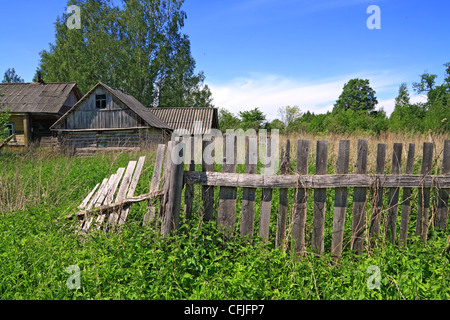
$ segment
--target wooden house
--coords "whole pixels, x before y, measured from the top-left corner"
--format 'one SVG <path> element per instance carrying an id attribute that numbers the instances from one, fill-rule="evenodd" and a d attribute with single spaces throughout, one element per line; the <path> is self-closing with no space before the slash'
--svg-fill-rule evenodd
<path id="1" fill-rule="evenodd" d="M 162 108 L 151 108 L 151 111 L 159 118 L 170 126 L 173 130 L 180 129 L 185 129 L 192 135 L 196 134 L 203 135 L 210 129 L 219 129 L 218 112 L 217 108 L 205 107 L 187 107 L 183 108 L 177 107 L 164 107 Z"/>
<path id="2" fill-rule="evenodd" d="M 121 91 L 99 82 L 66 113 L 52 125 L 51 129 L 58 133 L 58 143 L 67 150 L 80 153 L 84 151 L 111 150 L 119 150 L 143 147 L 163 142 L 170 139 L 171 128 L 132 96 Z"/>
<path id="3" fill-rule="evenodd" d="M 26 148 L 32 144 L 43 146 L 52 146 L 56 141 L 49 127 L 66 112 L 75 105 L 82 95 L 75 82 L 63 83 L 4 83 L 0 84 L 0 112 L 10 109 L 10 115 L 9 121 L 6 125 L 9 137 L 8 142 L 1 145 L 6 149 L 20 150 Z"/>

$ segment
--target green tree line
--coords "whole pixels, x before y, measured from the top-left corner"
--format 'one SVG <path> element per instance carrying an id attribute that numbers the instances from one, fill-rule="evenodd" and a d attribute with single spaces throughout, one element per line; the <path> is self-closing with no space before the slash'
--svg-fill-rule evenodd
<path id="1" fill-rule="evenodd" d="M 383 109 L 375 109 L 378 103 L 375 90 L 371 87 L 368 79 L 361 79 L 357 78 L 349 80 L 344 86 L 342 92 L 336 101 L 332 110 L 324 114 L 316 114 L 310 111 L 302 112 L 299 106 L 283 106 L 278 109 L 278 118 L 271 121 L 266 121 L 266 115 L 257 108 L 247 111 L 242 111 L 235 115 L 223 108 L 219 110 L 219 123 L 222 130 L 240 128 L 247 129 L 251 123 L 253 128 L 278 129 L 282 133 L 308 132 L 313 134 L 322 133 L 350 133 L 365 132 L 373 134 L 379 134 L 386 131 L 397 132 L 422 133 L 430 130 L 441 133 L 450 131 L 450 63 L 445 63 L 445 79 L 440 85 L 436 84 L 437 75 L 428 73 L 420 74 L 420 81 L 412 83 L 412 89 L 418 94 L 426 95 L 426 102 L 411 103 L 408 86 L 405 82 L 400 85 L 393 112 L 389 117 Z M 251 115 L 258 116 L 262 121 L 258 122 L 249 122 Z"/>

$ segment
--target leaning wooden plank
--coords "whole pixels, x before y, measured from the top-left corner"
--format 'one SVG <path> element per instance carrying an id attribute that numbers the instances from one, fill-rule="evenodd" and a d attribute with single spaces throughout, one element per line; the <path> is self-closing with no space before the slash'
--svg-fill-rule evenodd
<path id="1" fill-rule="evenodd" d="M 283 175 L 285 176 L 275 175 L 245 174 L 214 172 L 191 172 L 185 171 L 184 176 L 185 180 L 193 184 L 208 186 L 260 188 L 296 188 L 299 184 L 308 189 L 323 188 L 339 188 L 350 187 L 369 188 L 374 186 L 379 180 L 383 188 L 403 187 L 416 188 L 420 187 L 431 188 L 450 188 L 450 175 L 427 176 L 416 174 L 393 175 L 389 174 L 384 175 L 370 174 L 337 174 L 320 176 L 312 175 Z"/>
<path id="2" fill-rule="evenodd" d="M 398 207 L 399 187 L 390 188 L 389 197 L 387 217 L 386 224 L 386 239 L 391 242 L 395 242 L 396 232 L 396 227 Z M 400 174 L 401 170 L 402 143 L 395 143 L 394 146 L 392 159 L 391 174 L 398 175 Z"/>
<path id="3" fill-rule="evenodd" d="M 418 190 L 418 205 L 416 225 L 416 236 L 420 235 L 425 243 L 426 242 L 428 233 L 429 223 L 429 212 L 430 192 L 430 188 L 423 187 Z M 423 145 L 423 154 L 422 161 L 421 174 L 425 176 L 430 174 L 432 169 L 433 154 L 433 150 L 434 144 L 430 142 L 425 142 Z"/>
<path id="4" fill-rule="evenodd" d="M 104 203 L 106 205 L 112 203 L 114 198 L 114 195 L 119 184 L 120 180 L 121 180 L 125 170 L 125 168 L 119 168 L 114 179 L 111 183 L 111 185 L 108 193 L 105 198 Z"/>
<path id="5" fill-rule="evenodd" d="M 133 197 L 143 168 L 143 166 L 145 162 L 145 156 L 139 158 L 130 186 L 127 194 L 127 198 L 129 198 Z M 123 209 L 120 214 L 119 221 L 118 220 L 119 226 L 120 226 L 124 224 L 127 218 L 130 209 L 129 205 L 125 205 Z"/>
<path id="6" fill-rule="evenodd" d="M 113 183 L 117 176 L 117 174 L 112 174 L 108 180 L 106 185 L 103 189 L 99 196 L 99 197 L 95 203 L 95 207 L 99 207 L 99 206 L 103 205 L 104 201 L 106 197 L 110 191 Z"/>
<path id="7" fill-rule="evenodd" d="M 120 202 L 124 199 L 125 199 L 129 186 L 130 185 L 132 176 L 137 163 L 136 161 L 130 161 L 127 166 L 123 179 L 116 197 L 115 202 Z"/>
<path id="8" fill-rule="evenodd" d="M 411 210 L 411 187 L 407 187 L 403 189 L 402 204 L 401 217 L 400 228 L 399 241 L 399 245 L 402 246 L 406 245 L 407 241 L 408 233 L 409 217 Z M 413 170 L 415 151 L 415 144 L 410 144 L 409 147 L 407 158 L 406 170 L 405 173 L 408 174 L 412 174 Z"/>
<path id="9" fill-rule="evenodd" d="M 97 189 L 100 185 L 100 183 L 98 183 L 94 188 L 82 202 L 78 207 L 78 209 L 82 209 L 86 207 L 89 201 L 92 197 Z"/>
<path id="10" fill-rule="evenodd" d="M 442 230 L 446 230 L 447 219 L 448 213 L 448 206 L 449 194 L 450 190 L 448 189 L 441 188 L 438 193 L 438 199 L 436 216 L 435 221 L 435 226 Z M 441 174 L 450 174 L 450 140 L 446 140 L 444 143 L 444 147 Z"/>
<path id="11" fill-rule="evenodd" d="M 165 144 L 162 144 L 158 145 L 157 153 L 153 172 L 150 187 L 150 192 L 156 191 L 160 188 L 159 187 L 161 180 L 161 174 L 165 148 Z"/>
<path id="12" fill-rule="evenodd" d="M 133 175 L 132 181 L 131 181 L 127 195 L 127 198 L 129 198 L 133 197 L 139 180 L 141 172 L 142 172 L 143 166 L 145 162 L 145 156 L 143 156 L 139 158 L 135 171 Z"/>
<path id="13" fill-rule="evenodd" d="M 120 168 L 115 179 L 111 184 L 111 189 L 108 194 L 107 199 L 104 204 L 106 205 L 111 204 L 114 196 L 115 190 L 123 174 L 125 169 L 121 168 Z M 115 225 L 118 219 L 119 215 L 117 211 L 113 211 L 109 216 L 106 226 L 106 229 L 109 229 L 110 227 Z M 128 172 L 127 173 L 123 180 L 122 178 L 122 183 L 117 196 L 115 202 L 118 202 L 118 199 L 121 200 L 123 199 L 123 191 L 124 187 L 122 186 L 128 187 L 129 177 L 127 176 Z M 130 167 L 134 169 L 133 163 L 129 163 L 126 171 L 130 171 Z M 118 178 L 119 174 L 120 172 L 120 178 L 119 176 Z"/>
<path id="14" fill-rule="evenodd" d="M 294 253 L 300 256 L 303 256 L 305 251 L 305 231 L 307 215 L 307 189 L 300 185 L 296 188 L 292 227 L 292 237 L 294 244 Z M 303 175 L 308 174 L 308 164 L 310 149 L 310 140 L 298 140 L 297 145 L 297 173 Z"/>
<path id="15" fill-rule="evenodd" d="M 236 193 L 237 191 L 235 187 L 224 186 L 219 189 L 219 199 L 217 221 L 218 228 L 222 231 L 225 232 L 228 237 L 233 235 L 236 221 Z M 222 168 L 223 173 L 232 173 L 236 171 L 237 163 L 237 154 L 236 135 L 232 134 L 226 134 L 224 137 L 224 158 Z M 212 172 L 203 172 L 201 173 L 208 174 Z"/>
<path id="16" fill-rule="evenodd" d="M 150 192 L 158 191 L 161 180 L 161 173 L 164 156 L 165 145 L 163 144 L 158 145 L 156 158 L 150 186 Z M 144 215 L 143 224 L 144 226 L 153 221 L 155 217 L 156 205 L 155 201 L 149 201 L 147 207 L 148 212 Z"/>
<path id="17" fill-rule="evenodd" d="M 369 223 L 369 237 L 372 241 L 379 235 L 380 231 L 382 213 L 383 197 L 383 188 L 381 185 L 381 181 L 378 180 L 374 186 L 373 191 L 373 197 L 372 204 L 371 215 Z M 385 169 L 386 157 L 386 149 L 387 145 L 379 143 L 377 147 L 376 170 L 376 174 L 384 174 Z"/>
<path id="18" fill-rule="evenodd" d="M 272 199 L 273 189 L 269 188 L 262 188 L 262 197 L 260 211 L 260 217 L 259 234 L 263 239 L 267 240 L 269 236 L 270 217 L 271 211 Z M 274 166 L 273 161 L 275 161 L 275 157 L 272 156 L 272 142 L 271 138 L 266 138 L 263 142 L 260 138 L 260 149 L 265 150 L 265 162 L 264 175 L 274 175 Z"/>
<path id="19" fill-rule="evenodd" d="M 343 245 L 343 238 L 346 214 L 347 204 L 347 188 L 335 188 L 335 196 L 333 216 L 333 224 L 332 235 L 331 252 L 332 256 L 337 257 L 337 258 L 341 257 Z M 341 140 L 339 143 L 338 157 L 337 161 L 336 174 L 348 174 L 349 161 L 350 141 L 348 140 Z"/>
<path id="20" fill-rule="evenodd" d="M 324 233 L 325 221 L 326 199 L 326 188 L 314 189 L 313 225 L 312 236 L 312 247 L 317 253 L 322 254 L 324 251 Z M 328 141 L 324 140 L 325 141 L 317 141 L 316 156 L 316 175 L 327 175 L 328 151 Z"/>
<path id="21" fill-rule="evenodd" d="M 253 236 L 254 230 L 255 204 L 255 200 L 256 188 L 243 188 L 243 197 L 241 209 L 241 218 L 240 233 L 241 237 L 249 237 Z M 246 167 L 245 172 L 248 174 L 256 174 L 257 166 L 257 137 L 249 137 L 248 139 L 246 153 Z"/>
<path id="22" fill-rule="evenodd" d="M 87 210 L 91 209 L 95 204 L 100 195 L 103 191 L 104 188 L 106 187 L 108 180 L 106 177 L 105 179 L 103 179 L 102 183 L 99 188 L 95 194 L 91 199 L 86 207 Z"/>
<path id="23" fill-rule="evenodd" d="M 275 244 L 276 247 L 280 247 L 281 245 L 285 244 L 286 232 L 287 211 L 288 207 L 288 188 L 280 188 L 279 193 L 279 203 L 277 217 L 276 235 Z M 290 167 L 290 141 L 288 138 L 286 141 L 286 150 L 281 152 L 280 159 L 281 166 L 280 167 L 280 175 L 284 177 L 288 174 Z"/>
<path id="24" fill-rule="evenodd" d="M 65 219 L 71 219 L 75 217 L 75 216 L 80 218 L 85 216 L 87 214 L 99 212 L 104 212 L 125 206 L 127 205 L 161 197 L 163 195 L 163 191 L 159 190 L 158 191 L 149 193 L 134 197 L 125 199 L 118 203 L 113 203 L 108 205 L 104 205 L 99 207 L 94 207 L 96 208 L 82 210 L 74 214 L 67 215 Z"/>
<path id="25" fill-rule="evenodd" d="M 364 246 L 365 213 L 366 199 L 367 188 L 358 188 L 360 187 L 354 189 L 353 205 L 352 224 L 352 235 L 351 248 L 356 251 L 357 254 L 362 254 Z M 369 140 L 364 139 L 358 139 L 357 154 L 356 174 L 367 174 L 368 141 Z"/>

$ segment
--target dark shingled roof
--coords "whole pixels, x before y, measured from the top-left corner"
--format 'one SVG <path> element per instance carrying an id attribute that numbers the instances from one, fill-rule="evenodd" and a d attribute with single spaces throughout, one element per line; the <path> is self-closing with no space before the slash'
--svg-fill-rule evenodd
<path id="1" fill-rule="evenodd" d="M 125 105 L 139 116 L 147 123 L 151 126 L 156 128 L 167 129 L 171 129 L 167 124 L 160 119 L 154 114 L 146 107 L 134 97 L 119 90 L 111 87 L 103 83 L 99 82 L 82 98 L 65 114 L 57 121 L 52 125 L 51 129 L 55 129 L 58 125 L 71 111 L 75 109 L 99 86 L 101 86 L 108 90 L 111 94 L 121 101 Z"/>
<path id="2" fill-rule="evenodd" d="M 180 129 L 186 129 L 191 134 L 205 134 L 207 130 L 213 128 L 218 129 L 218 113 L 217 108 L 205 107 L 166 107 L 162 108 L 150 108 L 151 111 L 159 118 L 170 126 L 173 130 Z"/>
<path id="3" fill-rule="evenodd" d="M 81 98 L 81 94 L 75 82 L 69 82 L 67 83 L 47 83 L 43 84 L 39 83 L 4 83 L 0 84 L 0 110 L 10 109 L 12 113 L 38 113 L 61 114 L 65 112 L 70 106 L 65 106 L 64 104 L 72 90 L 76 90 L 77 99 Z"/>

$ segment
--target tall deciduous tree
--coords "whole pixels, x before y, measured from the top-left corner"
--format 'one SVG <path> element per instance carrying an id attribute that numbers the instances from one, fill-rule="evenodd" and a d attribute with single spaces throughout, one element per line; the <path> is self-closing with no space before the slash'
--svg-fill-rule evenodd
<path id="1" fill-rule="evenodd" d="M 55 21 L 56 35 L 55 43 L 51 44 L 49 49 L 41 52 L 40 68 L 45 81 L 76 81 L 82 91 L 86 92 L 99 81 L 109 84 L 134 96 L 144 104 L 150 106 L 212 106 L 210 89 L 204 83 L 205 76 L 202 72 L 195 74 L 195 61 L 190 52 L 190 42 L 187 36 L 181 32 L 187 14 L 182 9 L 183 0 L 120 0 L 118 6 L 108 0 L 69 0 L 67 4 L 80 6 L 81 29 L 68 28 L 66 22 L 71 14 L 64 14 Z"/>
<path id="2" fill-rule="evenodd" d="M 421 78 L 419 83 L 413 83 L 413 87 L 416 92 L 420 94 L 426 93 L 427 101 L 423 104 L 424 114 L 422 125 L 422 130 L 431 130 L 435 131 L 444 130 L 449 131 L 450 108 L 450 63 L 444 63 L 445 71 L 445 77 L 443 83 L 437 86 L 436 81 L 437 75 L 426 72 L 420 76 Z"/>
<path id="3" fill-rule="evenodd" d="M 254 129 L 257 131 L 264 125 L 266 121 L 266 117 L 264 113 L 256 107 L 256 108 L 249 110 L 244 111 L 240 111 L 238 114 L 241 118 L 241 122 L 243 129 L 247 130 L 248 129 Z"/>
<path id="4" fill-rule="evenodd" d="M 406 83 L 402 83 L 399 88 L 398 96 L 395 99 L 395 107 L 389 119 L 389 128 L 393 131 L 412 131 L 422 131 L 423 127 L 424 110 L 423 105 L 418 103 L 414 104 L 410 104 L 410 97 L 408 89 Z"/>
<path id="5" fill-rule="evenodd" d="M 288 128 L 293 124 L 296 119 L 300 117 L 302 113 L 301 112 L 299 107 L 297 106 L 291 106 L 287 105 L 289 106 L 280 107 L 278 110 L 278 114 L 280 117 L 286 128 Z"/>
<path id="6" fill-rule="evenodd" d="M 356 78 L 350 80 L 344 85 L 343 90 L 341 94 L 338 99 L 334 105 L 333 111 L 336 112 L 342 110 L 365 111 L 370 112 L 374 110 L 376 105 L 378 102 L 375 96 L 375 90 L 371 88 L 368 79 L 362 79 Z"/>

